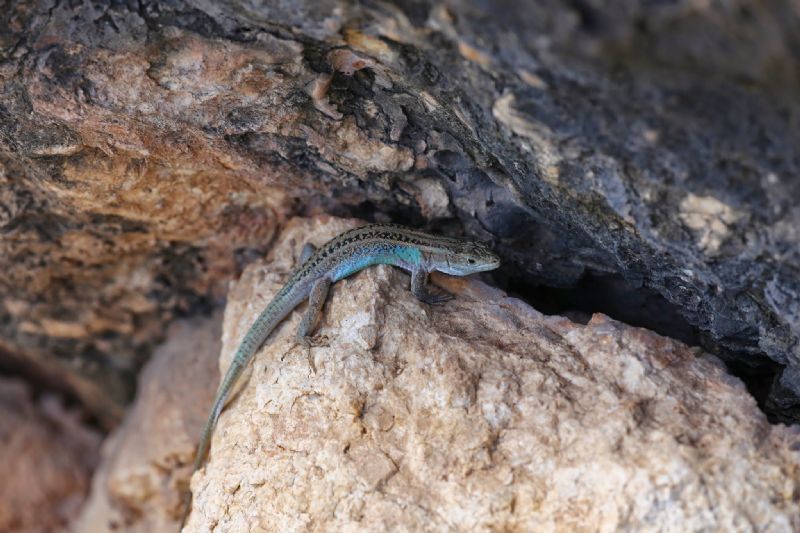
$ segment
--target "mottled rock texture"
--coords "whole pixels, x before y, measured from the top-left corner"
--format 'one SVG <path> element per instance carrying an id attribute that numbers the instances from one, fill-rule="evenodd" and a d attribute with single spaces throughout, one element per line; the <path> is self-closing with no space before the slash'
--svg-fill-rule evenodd
<path id="1" fill-rule="evenodd" d="M 197 439 L 205 420 L 218 380 L 216 369 L 221 345 L 221 312 L 209 317 L 178 321 L 169 329 L 166 342 L 154 351 L 153 359 L 142 370 L 136 400 L 122 423 L 104 443 L 101 463 L 94 475 L 91 494 L 74 528 L 76 532 L 87 533 L 124 532 L 173 532 L 179 529 L 179 519 L 187 486 L 187 479 Z"/>
<path id="2" fill-rule="evenodd" d="M 323 211 L 427 225 L 492 241 L 507 263 L 497 279 L 537 304 L 537 287 L 577 288 L 582 311 L 600 310 L 696 342 L 730 361 L 776 420 L 800 420 L 800 160 L 798 32 L 800 9 L 794 0 L 703 2 L 571 1 L 406 1 L 395 3 L 345 1 L 242 2 L 146 1 L 132 2 L 6 2 L 0 5 L 0 286 L 0 349 L 62 378 L 103 420 L 114 420 L 131 394 L 135 373 L 174 317 L 206 310 L 224 294 L 225 282 L 269 243 L 275 228 L 290 213 Z"/>
<path id="3" fill-rule="evenodd" d="M 100 434 L 85 423 L 76 409 L 65 407 L 60 399 L 51 395 L 34 398 L 29 387 L 18 379 L 0 377 L 0 485 L 0 532 L 52 533 L 68 531 L 68 524 L 76 518 L 88 491 L 92 471 L 96 464 L 101 440 Z"/>
<path id="4" fill-rule="evenodd" d="M 437 276 L 436 281 L 458 297 L 436 308 L 420 303 L 408 291 L 409 277 L 395 268 L 375 267 L 335 285 L 317 332 L 319 346 L 310 349 L 318 372 L 310 370 L 305 351 L 293 338 L 302 313 L 293 313 L 256 357 L 250 381 L 221 417 L 206 467 L 193 477 L 194 507 L 185 531 L 758 531 L 791 532 L 800 528 L 800 429 L 770 424 L 740 381 L 730 376 L 718 358 L 648 331 L 627 326 L 598 314 L 585 326 L 560 317 L 545 317 L 523 302 L 476 281 Z M 307 236 L 319 244 L 345 227 L 341 221 L 291 223 L 267 262 L 254 262 L 230 292 L 225 314 L 221 370 L 225 369 L 242 335 L 288 274 Z"/>

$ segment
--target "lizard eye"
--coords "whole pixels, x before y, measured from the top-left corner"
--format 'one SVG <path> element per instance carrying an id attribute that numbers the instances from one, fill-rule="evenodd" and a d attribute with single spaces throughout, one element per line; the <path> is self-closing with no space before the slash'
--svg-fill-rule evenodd
<path id="1" fill-rule="evenodd" d="M 467 261 L 471 264 L 475 264 L 476 261 L 473 259 L 471 258 Z"/>

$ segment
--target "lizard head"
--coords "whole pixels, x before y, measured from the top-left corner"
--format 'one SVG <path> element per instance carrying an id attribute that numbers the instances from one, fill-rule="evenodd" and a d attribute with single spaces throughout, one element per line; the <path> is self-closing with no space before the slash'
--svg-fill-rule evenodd
<path id="1" fill-rule="evenodd" d="M 500 266 L 500 258 L 485 245 L 478 242 L 461 242 L 441 254 L 434 262 L 434 269 L 447 274 L 459 276 L 463 276 L 478 272 L 494 270 Z"/>

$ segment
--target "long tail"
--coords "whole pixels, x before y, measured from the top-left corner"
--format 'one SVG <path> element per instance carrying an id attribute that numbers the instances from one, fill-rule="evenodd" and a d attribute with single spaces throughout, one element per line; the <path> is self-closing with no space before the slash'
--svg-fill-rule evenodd
<path id="1" fill-rule="evenodd" d="M 252 334 L 260 320 L 258 319 L 240 345 L 222 381 L 219 386 L 213 402 L 211 411 L 202 431 L 196 452 L 190 477 L 202 466 L 210 445 L 212 434 L 223 408 L 226 404 L 231 391 L 238 379 L 260 345 L 252 346 L 254 338 Z M 184 502 L 184 506 L 181 518 L 181 530 L 185 524 L 191 509 L 192 495 L 188 490 Z M 261 319 L 270 307 L 269 305 L 259 317 Z M 263 336 L 267 336 L 270 332 L 266 332 Z"/>
<path id="2" fill-rule="evenodd" d="M 222 381 L 219 386 L 213 402 L 210 414 L 202 431 L 195 457 L 192 474 L 201 467 L 207 454 L 214 428 L 222 411 L 228 400 L 231 393 L 239 378 L 260 346 L 273 328 L 265 329 L 262 318 L 270 318 L 263 315 L 271 315 L 269 307 L 261 314 L 241 343 Z"/>
<path id="3" fill-rule="evenodd" d="M 273 330 L 308 293 L 297 286 L 290 289 L 288 285 L 282 289 L 260 314 L 243 339 L 216 393 L 211 411 L 201 434 L 190 477 L 202 466 L 210 445 L 212 434 L 221 413 L 226 404 L 233 389 L 241 375 L 257 351 Z M 188 516 L 191 506 L 191 492 L 188 490 L 181 521 L 181 529 Z"/>

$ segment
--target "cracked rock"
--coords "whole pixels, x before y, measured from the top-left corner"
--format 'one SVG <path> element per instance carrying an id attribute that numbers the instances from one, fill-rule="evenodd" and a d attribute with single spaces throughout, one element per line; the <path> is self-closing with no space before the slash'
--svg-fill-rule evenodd
<path id="1" fill-rule="evenodd" d="M 380 265 L 334 285 L 317 332 L 323 343 L 310 349 L 318 372 L 310 370 L 305 350 L 293 341 L 302 310 L 293 312 L 256 355 L 250 380 L 221 416 L 206 466 L 192 478 L 193 507 L 186 531 L 349 530 L 473 531 L 478 530 L 726 530 L 793 531 L 800 528 L 800 429 L 770 424 L 740 381 L 730 375 L 717 357 L 648 331 L 627 326 L 597 313 L 585 326 L 561 317 L 545 317 L 523 302 L 474 280 L 436 276 L 433 281 L 457 296 L 442 306 L 423 305 L 408 292 L 409 276 L 396 269 Z M 224 371 L 244 332 L 287 276 L 306 239 L 318 245 L 353 224 L 344 220 L 319 219 L 291 221 L 267 261 L 252 263 L 231 289 L 225 315 L 220 371 Z"/>

